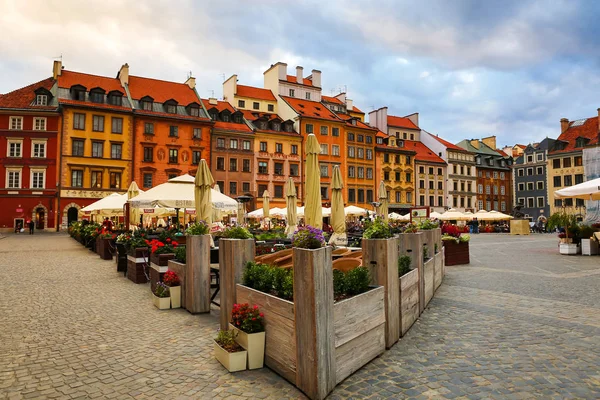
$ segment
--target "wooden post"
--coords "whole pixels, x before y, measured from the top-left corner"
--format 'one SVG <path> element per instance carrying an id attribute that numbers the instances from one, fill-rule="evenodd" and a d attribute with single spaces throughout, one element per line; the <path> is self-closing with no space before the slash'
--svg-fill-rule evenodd
<path id="1" fill-rule="evenodd" d="M 312 399 L 320 400 L 325 398 L 335 387 L 336 379 L 334 318 L 333 311 L 333 288 L 332 255 L 331 247 L 313 250 L 293 248 L 294 268 L 294 301 L 297 353 L 296 386 Z"/>
<path id="2" fill-rule="evenodd" d="M 179 278 L 181 287 L 181 307 L 185 309 L 185 304 L 186 282 L 186 275 L 185 275 L 187 267 L 186 264 L 181 263 L 173 259 L 168 261 L 168 269 L 176 273 Z"/>
<path id="3" fill-rule="evenodd" d="M 210 235 L 191 235 L 187 237 L 186 248 L 185 283 L 183 289 L 185 298 L 183 303 L 188 311 L 193 314 L 210 312 L 210 242 L 211 238 Z"/>
<path id="4" fill-rule="evenodd" d="M 227 330 L 231 317 L 231 313 L 233 306 L 236 302 L 236 283 L 242 283 L 243 272 L 247 263 L 254 260 L 255 254 L 255 243 L 254 239 L 227 239 L 221 238 L 219 242 L 220 297 L 220 326 L 222 330 Z"/>
<path id="5" fill-rule="evenodd" d="M 399 248 L 399 255 L 407 255 L 411 257 L 411 268 L 419 270 L 419 315 L 424 309 L 424 276 L 422 251 L 423 245 L 423 236 L 422 232 L 404 234 L 400 235 Z"/>
<path id="6" fill-rule="evenodd" d="M 398 273 L 398 238 L 391 238 L 389 239 L 362 239 L 363 259 L 363 265 L 369 269 L 371 277 L 371 285 L 384 286 L 384 306 L 386 318 L 385 328 L 386 348 L 392 348 L 390 347 L 400 339 L 400 316 L 399 312 L 400 302 L 399 278 Z"/>

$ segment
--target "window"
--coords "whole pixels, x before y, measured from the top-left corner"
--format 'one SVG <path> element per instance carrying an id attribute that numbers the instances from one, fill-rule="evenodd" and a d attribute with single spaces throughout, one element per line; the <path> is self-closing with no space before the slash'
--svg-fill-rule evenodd
<path id="1" fill-rule="evenodd" d="M 370 203 L 373 202 L 373 190 L 367 190 L 366 193 L 367 196 L 366 201 Z"/>
<path id="2" fill-rule="evenodd" d="M 543 161 L 543 153 L 537 153 L 536 156 L 537 161 L 540 162 L 538 161 Z"/>
<path id="3" fill-rule="evenodd" d="M 411 173 L 406 173 L 405 179 L 407 183 L 410 183 L 411 181 Z"/>
<path id="4" fill-rule="evenodd" d="M 539 190 L 543 190 L 544 188 L 544 182 L 542 181 L 537 181 L 536 184 L 536 189 Z"/>
<path id="5" fill-rule="evenodd" d="M 354 158 L 355 156 L 355 147 L 351 146 L 349 146 L 348 149 L 348 157 L 350 158 Z M 384 154 L 384 159 L 385 159 L 387 155 L 388 160 L 389 158 L 389 156 L 386 152 L 386 154 Z M 384 161 L 386 162 L 390 161 L 389 160 Z"/>
<path id="6" fill-rule="evenodd" d="M 320 154 L 324 155 L 328 155 L 329 153 L 328 144 L 321 144 L 320 147 Z"/>
<path id="7" fill-rule="evenodd" d="M 517 173 L 519 177 L 520 177 L 524 176 L 524 170 L 525 169 L 521 168 L 517 170 Z"/>
<path id="8" fill-rule="evenodd" d="M 321 195 L 322 199 L 328 199 L 328 188 L 326 187 L 321 187 Z M 359 191 L 360 193 L 360 190 Z"/>
<path id="9" fill-rule="evenodd" d="M 373 179 L 373 169 L 368 167 L 366 170 L 366 178 L 369 179 Z"/>
<path id="10" fill-rule="evenodd" d="M 349 187 L 348 192 L 348 201 L 352 203 L 356 201 L 356 193 L 355 189 L 350 189 Z"/>
<path id="11" fill-rule="evenodd" d="M 408 165 L 409 164 L 411 164 L 411 156 L 406 156 L 405 159 L 406 159 L 405 163 Z"/>
<path id="12" fill-rule="evenodd" d="M 562 186 L 561 181 L 561 176 L 554 176 L 553 181 L 553 186 L 556 187 L 560 187 Z"/>
<path id="13" fill-rule="evenodd" d="M 525 162 L 529 163 L 532 163 L 533 161 L 533 155 L 527 155 L 527 161 Z"/>
<path id="14" fill-rule="evenodd" d="M 224 181 L 218 181 L 216 182 L 219 187 L 220 192 L 223 193 L 224 193 Z"/>
<path id="15" fill-rule="evenodd" d="M 339 128 L 336 127 L 332 127 L 332 136 L 337 137 L 339 137 Z"/>
<path id="16" fill-rule="evenodd" d="M 527 168 L 527 176 L 532 176 L 533 174 L 533 168 Z M 496 178 L 496 177 L 497 176 L 493 177 Z"/>
<path id="17" fill-rule="evenodd" d="M 83 171 L 81 170 L 72 170 L 71 173 L 71 186 L 74 187 L 83 187 Z"/>
<path id="18" fill-rule="evenodd" d="M 217 164 L 216 169 L 219 170 L 225 170 L 224 163 L 224 157 L 217 157 Z"/>
<path id="19" fill-rule="evenodd" d="M 582 199 L 576 199 L 576 204 L 575 202 L 576 207 L 583 207 L 585 205 L 585 201 Z"/>
<path id="20" fill-rule="evenodd" d="M 230 195 L 237 195 L 237 182 L 230 182 L 229 187 L 230 185 L 229 189 Z"/>
<path id="21" fill-rule="evenodd" d="M 8 152 L 7 156 L 10 157 L 18 158 L 22 157 L 22 140 L 18 140 L 10 139 L 8 141 Z"/>
<path id="22" fill-rule="evenodd" d="M 93 125 L 92 130 L 98 132 L 104 132 L 104 116 L 94 115 L 93 116 Z"/>
<path id="23" fill-rule="evenodd" d="M 366 149 L 366 159 L 368 160 L 372 160 L 373 158 L 373 153 L 372 149 Z"/>
<path id="24" fill-rule="evenodd" d="M 41 106 L 46 106 L 47 104 L 48 96 L 46 95 L 37 95 L 36 98 L 36 105 Z"/>
<path id="25" fill-rule="evenodd" d="M 273 112 L 274 110 L 274 105 L 270 104 L 267 106 L 269 112 Z"/>
<path id="26" fill-rule="evenodd" d="M 580 166 L 584 165 L 582 163 L 582 156 L 575 156 L 574 159 L 574 165 L 576 166 Z"/>
<path id="27" fill-rule="evenodd" d="M 230 162 L 229 171 L 236 172 L 237 172 L 237 159 L 235 158 L 230 158 Z"/>
<path id="28" fill-rule="evenodd" d="M 249 159 L 243 159 L 242 173 L 243 172 L 251 172 L 251 160 Z"/>
<path id="29" fill-rule="evenodd" d="M 143 187 L 146 188 L 152 188 L 153 184 L 153 175 L 150 173 L 144 173 L 143 176 Z"/>
<path id="30" fill-rule="evenodd" d="M 321 164 L 320 167 L 320 176 L 323 177 L 328 177 L 329 175 L 329 170 L 328 165 L 325 165 Z"/>
<path id="31" fill-rule="evenodd" d="M 573 199 L 568 198 L 564 200 L 564 203 L 565 207 L 572 207 L 573 205 Z"/>
<path id="32" fill-rule="evenodd" d="M 320 129 L 320 134 L 323 135 L 328 135 L 328 126 L 321 126 Z"/>
<path id="33" fill-rule="evenodd" d="M 419 172 L 420 174 L 424 174 L 425 173 L 425 169 L 424 166 L 420 166 L 419 168 Z"/>
<path id="34" fill-rule="evenodd" d="M 193 132 L 192 137 L 194 139 L 201 139 L 202 131 L 202 129 L 200 128 L 193 128 Z"/>
<path id="35" fill-rule="evenodd" d="M 364 142 L 364 135 L 360 134 L 358 134 L 357 137 L 357 142 L 362 142 L 360 143 Z"/>
<path id="36" fill-rule="evenodd" d="M 488 171 L 486 171 L 486 178 L 490 178 L 490 172 Z"/>
<path id="37" fill-rule="evenodd" d="M 153 148 L 151 147 L 144 147 L 143 151 L 143 161 L 146 162 L 152 162 L 153 160 Z"/>
<path id="38" fill-rule="evenodd" d="M 243 100 L 238 100 L 238 107 L 244 108 L 245 106 L 245 101 Z"/>
<path id="39" fill-rule="evenodd" d="M 46 142 L 44 141 L 37 141 L 33 140 L 32 143 L 32 155 L 30 155 L 34 158 L 45 158 L 46 156 Z"/>
<path id="40" fill-rule="evenodd" d="M 365 201 L 364 194 L 364 189 L 358 189 L 358 202 L 363 203 Z"/>
<path id="41" fill-rule="evenodd" d="M 536 174 L 539 175 L 543 175 L 543 167 L 539 166 L 537 167 L 536 168 Z"/>
<path id="42" fill-rule="evenodd" d="M 298 145 L 291 145 L 291 154 L 296 155 L 298 154 Z"/>
<path id="43" fill-rule="evenodd" d="M 538 208 L 542 208 L 545 207 L 545 201 L 544 197 L 537 197 L 537 206 Z"/>
<path id="44" fill-rule="evenodd" d="M 112 145 L 111 143 L 111 158 L 114 159 L 121 159 L 122 157 L 122 144 L 117 144 L 113 143 Z"/>
<path id="45" fill-rule="evenodd" d="M 22 172 L 20 168 L 18 169 L 14 168 L 16 169 L 7 169 L 6 186 L 6 188 L 13 189 L 20 188 L 21 186 L 21 172 Z"/>
<path id="46" fill-rule="evenodd" d="M 221 138 L 217 138 L 217 148 L 224 149 L 225 147 L 225 139 Z"/>
<path id="47" fill-rule="evenodd" d="M 149 135 L 153 135 L 154 133 L 154 124 L 152 123 L 145 123 L 144 128 L 144 134 Z"/>
<path id="48" fill-rule="evenodd" d="M 166 104 L 166 107 L 167 113 L 176 114 L 177 112 L 177 106 L 174 104 Z"/>
<path id="49" fill-rule="evenodd" d="M 290 172 L 290 176 L 299 176 L 299 165 L 297 164 L 289 164 Z"/>
<path id="50" fill-rule="evenodd" d="M 39 131 L 45 131 L 46 129 L 47 124 L 47 120 L 46 118 L 36 117 L 34 119 L 33 128 L 34 130 Z"/>
<path id="51" fill-rule="evenodd" d="M 487 194 L 491 194 L 491 189 L 490 185 L 486 185 L 485 188 L 485 193 Z"/>
<path id="52" fill-rule="evenodd" d="M 339 145 L 332 145 L 332 155 L 335 156 L 339 156 L 340 154 L 340 149 Z"/>
<path id="53" fill-rule="evenodd" d="M 527 190 L 530 191 L 534 190 L 534 183 L 532 182 L 527 182 Z"/>
<path id="54" fill-rule="evenodd" d="M 505 210 L 506 212 L 506 202 L 504 201 L 501 202 L 501 207 L 500 211 L 504 212 Z"/>
<path id="55" fill-rule="evenodd" d="M 383 139 L 379 137 L 377 137 L 376 140 L 376 144 L 383 144 Z"/>
<path id="56" fill-rule="evenodd" d="M 479 194 L 483 194 L 483 184 L 478 184 L 478 192 Z"/>
<path id="57" fill-rule="evenodd" d="M 534 203 L 534 198 L 530 197 L 526 199 L 527 201 L 526 205 L 528 209 L 529 208 L 533 208 L 535 206 Z"/>
<path id="58" fill-rule="evenodd" d="M 153 107 L 153 102 L 151 101 L 141 101 L 142 105 L 142 109 L 148 111 L 152 111 Z"/>
<path id="59" fill-rule="evenodd" d="M 390 180 L 390 173 L 386 171 L 384 171 L 384 180 L 386 181 Z"/>
<path id="60" fill-rule="evenodd" d="M 238 140 L 236 139 L 230 139 L 230 143 L 229 148 L 232 149 L 238 149 Z"/>
<path id="61" fill-rule="evenodd" d="M 97 91 L 92 90 L 91 92 L 90 90 L 90 101 L 96 103 L 104 103 L 104 93 Z"/>
<path id="62" fill-rule="evenodd" d="M 437 188 L 439 190 L 443 190 L 443 182 L 441 181 L 436 182 L 438 183 Z M 461 184 L 461 186 L 464 192 L 464 184 Z"/>
<path id="63" fill-rule="evenodd" d="M 571 186 L 573 185 L 572 180 L 572 175 L 565 175 L 564 178 L 564 186 L 566 187 Z"/>
<path id="64" fill-rule="evenodd" d="M 354 133 L 349 132 L 348 135 L 348 139 L 349 141 L 353 141 L 355 140 L 355 136 Z"/>
<path id="65" fill-rule="evenodd" d="M 250 183 L 248 182 L 243 182 L 242 185 L 242 191 L 245 192 L 250 192 Z"/>
<path id="66" fill-rule="evenodd" d="M 109 94 L 107 98 L 109 104 L 117 106 L 122 106 L 122 95 L 119 93 L 111 93 L 113 94 Z"/>
<path id="67" fill-rule="evenodd" d="M 480 200 L 478 202 L 478 209 L 481 210 L 483 209 L 483 202 L 484 201 Z"/>
<path id="68" fill-rule="evenodd" d="M 553 169 L 557 169 L 561 168 L 561 163 L 560 159 L 553 159 Z"/>
<path id="69" fill-rule="evenodd" d="M 178 126 L 170 126 L 169 136 L 172 137 L 178 137 Z"/>
<path id="70" fill-rule="evenodd" d="M 412 203 L 412 192 L 407 192 L 406 195 L 406 203 Z"/>
<path id="71" fill-rule="evenodd" d="M 430 180 L 428 183 L 429 189 L 432 189 L 433 191 L 434 187 L 434 181 Z"/>
<path id="72" fill-rule="evenodd" d="M 123 118 L 117 117 L 112 117 L 111 122 L 112 127 L 111 132 L 117 134 L 122 134 L 123 130 Z"/>
<path id="73" fill-rule="evenodd" d="M 357 148 L 357 158 L 365 159 L 364 158 L 364 149 L 362 148 Z"/>
<path id="74" fill-rule="evenodd" d="M 425 206 L 425 196 L 419 196 L 419 205 L 421 206 Z"/>
<path id="75" fill-rule="evenodd" d="M 389 155 L 388 153 L 384 153 L 383 158 L 385 163 L 388 163 L 389 161 Z"/>
<path id="76" fill-rule="evenodd" d="M 178 149 L 169 149 L 169 163 L 178 163 Z"/>
<path id="77" fill-rule="evenodd" d="M 267 142 L 260 142 L 260 151 L 262 152 L 266 152 L 268 151 L 267 146 Z"/>
<path id="78" fill-rule="evenodd" d="M 283 145 L 280 143 L 276 143 L 276 147 L 275 152 L 278 153 L 282 153 L 283 151 Z"/>
<path id="79" fill-rule="evenodd" d="M 564 158 L 563 159 L 563 168 L 567 168 L 571 167 L 571 159 L 570 157 L 566 157 Z"/>
<path id="80" fill-rule="evenodd" d="M 365 138 L 367 144 L 372 144 L 373 140 L 373 137 L 372 136 L 368 136 L 368 134 Z"/>
<path id="81" fill-rule="evenodd" d="M 584 178 L 583 174 L 576 174 L 575 177 L 575 184 L 579 184 L 584 182 Z"/>
<path id="82" fill-rule="evenodd" d="M 103 143 L 101 142 L 92 142 L 92 157 L 101 158 L 103 157 Z"/>
<path id="83" fill-rule="evenodd" d="M 75 156 L 83 156 L 84 154 L 84 140 L 81 140 L 73 139 L 72 144 L 72 155 Z"/>
<path id="84" fill-rule="evenodd" d="M 268 174 L 268 162 L 264 161 L 259 161 L 258 165 L 259 173 L 260 174 Z"/>
<path id="85" fill-rule="evenodd" d="M 275 185 L 274 188 L 274 197 L 277 198 L 283 198 L 284 196 L 284 194 L 283 185 Z"/>
<path id="86" fill-rule="evenodd" d="M 110 175 L 110 188 L 113 189 L 119 189 L 121 186 L 121 173 L 119 172 L 111 172 Z"/>
<path id="87" fill-rule="evenodd" d="M 252 150 L 251 149 L 251 141 L 247 140 L 243 140 L 242 143 L 242 149 L 248 151 Z"/>
<path id="88" fill-rule="evenodd" d="M 311 124 L 306 124 L 305 127 L 305 133 L 309 134 L 313 133 L 313 125 Z"/>
<path id="89" fill-rule="evenodd" d="M 357 170 L 358 174 L 358 178 L 363 179 L 364 179 L 364 167 L 358 167 Z"/>
<path id="90" fill-rule="evenodd" d="M 268 186 L 264 184 L 259 184 L 258 187 L 258 192 L 262 197 L 262 195 L 264 192 L 264 191 L 268 190 Z"/>
<path id="91" fill-rule="evenodd" d="M 518 191 L 524 191 L 525 189 L 525 184 L 523 183 L 518 183 L 517 188 Z"/>
<path id="92" fill-rule="evenodd" d="M 91 188 L 101 188 L 102 186 L 102 171 L 92 171 L 91 174 Z"/>
<path id="93" fill-rule="evenodd" d="M 80 130 L 85 130 L 85 114 L 75 113 L 73 115 L 73 129 Z"/>
<path id="94" fill-rule="evenodd" d="M 425 189 L 425 182 L 424 180 L 420 180 L 419 183 L 419 188 L 421 189 Z"/>
<path id="95" fill-rule="evenodd" d="M 289 89 L 289 96 L 291 97 L 295 97 L 295 90 L 293 89 Z"/>

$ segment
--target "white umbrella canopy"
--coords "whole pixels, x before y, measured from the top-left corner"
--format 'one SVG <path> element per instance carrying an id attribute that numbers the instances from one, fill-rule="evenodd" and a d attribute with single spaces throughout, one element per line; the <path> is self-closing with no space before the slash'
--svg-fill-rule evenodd
<path id="1" fill-rule="evenodd" d="M 129 224 L 136 226 L 140 221 L 140 216 L 139 209 L 135 207 L 129 207 Z M 136 182 L 132 181 L 127 191 L 127 198 L 128 200 L 140 194 L 141 192 Z"/>
<path id="2" fill-rule="evenodd" d="M 283 209 L 275 207 L 269 210 L 269 215 L 274 217 L 285 218 L 286 214 L 286 209 Z M 260 208 L 248 213 L 248 217 L 251 218 L 263 218 L 264 214 L 264 212 L 263 208 Z"/>
<path id="3" fill-rule="evenodd" d="M 113 193 L 81 209 L 80 212 L 88 212 L 96 214 L 111 215 L 123 215 L 123 207 L 127 200 L 127 193 L 123 194 Z"/>
<path id="4" fill-rule="evenodd" d="M 445 221 L 456 220 L 465 220 L 469 217 L 467 217 L 461 212 L 455 209 L 451 208 L 439 216 L 438 219 Z"/>
<path id="5" fill-rule="evenodd" d="M 410 221 L 410 213 L 408 213 L 403 216 L 401 216 L 400 220 L 405 221 Z"/>
<path id="6" fill-rule="evenodd" d="M 351 205 L 346 207 L 345 206 L 344 211 L 346 216 L 366 216 L 368 212 L 369 211 L 365 209 L 357 206 Z"/>
<path id="7" fill-rule="evenodd" d="M 401 220 L 402 218 L 402 216 L 400 214 L 393 212 L 387 215 L 390 220 Z"/>
<path id="8" fill-rule="evenodd" d="M 435 211 L 434 211 L 430 213 L 430 218 L 433 219 L 439 219 L 442 214 Z"/>
<path id="9" fill-rule="evenodd" d="M 508 220 L 514 218 L 511 216 L 506 214 L 493 210 L 489 212 L 489 215 L 495 219 L 493 220 Z"/>
<path id="10" fill-rule="evenodd" d="M 194 177 L 184 173 L 184 175 L 174 178 L 143 193 L 130 200 L 132 206 L 140 208 L 151 208 L 157 205 L 161 207 L 170 208 L 184 208 L 195 209 L 194 192 Z M 223 211 L 233 211 L 237 210 L 237 202 L 233 199 L 211 188 L 212 206 Z"/>
<path id="11" fill-rule="evenodd" d="M 557 198 L 573 198 L 587 200 L 600 200 L 600 178 L 588 181 L 553 192 Z"/>

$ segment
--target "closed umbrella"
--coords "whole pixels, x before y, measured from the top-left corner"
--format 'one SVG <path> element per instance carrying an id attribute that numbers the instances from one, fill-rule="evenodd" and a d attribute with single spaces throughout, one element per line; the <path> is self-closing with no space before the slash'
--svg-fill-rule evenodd
<path id="1" fill-rule="evenodd" d="M 266 226 L 268 226 L 268 222 L 270 217 L 270 211 L 269 207 L 270 199 L 269 193 L 266 189 L 263 193 L 263 214 L 265 225 Z"/>
<path id="2" fill-rule="evenodd" d="M 206 162 L 203 158 L 196 173 L 194 184 L 195 186 L 194 190 L 196 215 L 198 220 L 205 221 L 208 225 L 212 224 L 213 211 L 212 208 L 211 189 L 214 183 L 214 180 Z"/>
<path id="3" fill-rule="evenodd" d="M 385 182 L 381 181 L 379 189 L 379 199 L 380 205 L 379 212 L 383 217 L 385 221 L 388 221 L 388 205 L 387 192 L 385 186 Z"/>
<path id="4" fill-rule="evenodd" d="M 339 166 L 334 166 L 331 185 L 332 192 L 331 203 L 331 224 L 333 229 L 333 233 L 329 241 L 329 244 L 347 245 L 347 241 L 345 221 L 344 205 L 342 192 L 343 186 L 342 178 Z"/>
<path id="5" fill-rule="evenodd" d="M 289 178 L 285 186 L 286 206 L 286 214 L 287 224 L 285 232 L 288 236 L 292 235 L 295 232 L 297 224 L 297 209 L 296 190 L 293 179 Z"/>
<path id="6" fill-rule="evenodd" d="M 309 134 L 307 139 L 306 150 L 306 184 L 305 209 L 304 211 L 306 224 L 322 230 L 322 210 L 320 184 L 320 172 L 318 156 L 320 152 L 320 146 L 314 134 Z"/>
<path id="7" fill-rule="evenodd" d="M 140 221 L 140 216 L 139 209 L 130 205 L 129 208 L 129 224 L 136 226 Z M 139 195 L 140 194 L 140 190 L 138 186 L 135 181 L 132 181 L 128 189 L 127 194 L 127 199 L 129 200 Z"/>

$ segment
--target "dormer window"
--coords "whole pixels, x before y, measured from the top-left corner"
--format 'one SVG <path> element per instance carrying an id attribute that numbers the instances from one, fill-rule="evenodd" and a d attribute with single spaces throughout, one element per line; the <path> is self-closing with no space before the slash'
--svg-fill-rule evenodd
<path id="1" fill-rule="evenodd" d="M 575 146 L 577 148 L 586 146 L 589 141 L 589 139 L 583 137 L 579 137 L 576 139 Z"/>
<path id="2" fill-rule="evenodd" d="M 383 138 L 379 137 L 377 137 L 376 140 L 376 144 L 383 144 Z"/>
<path id="3" fill-rule="evenodd" d="M 356 119 L 352 119 L 351 122 L 352 125 L 355 126 L 357 125 L 357 123 Z"/>
<path id="4" fill-rule="evenodd" d="M 230 115 L 228 114 L 223 114 L 222 116 L 222 120 L 225 122 L 230 122 Z"/>
<path id="5" fill-rule="evenodd" d="M 173 114 L 177 114 L 177 102 L 176 102 L 173 100 L 169 100 L 164 103 L 164 107 L 167 113 Z"/>
<path id="6" fill-rule="evenodd" d="M 84 86 L 80 85 L 75 85 L 70 88 L 71 96 L 73 100 L 84 101 L 85 101 L 86 88 Z"/>
<path id="7" fill-rule="evenodd" d="M 235 123 L 240 123 L 240 125 L 243 121 L 242 120 L 242 115 L 238 114 L 235 114 L 233 118 L 233 119 Z"/>
<path id="8" fill-rule="evenodd" d="M 505 167 L 506 165 L 506 161 L 505 160 L 501 160 L 500 164 L 501 164 L 502 167 Z"/>
<path id="9" fill-rule="evenodd" d="M 476 163 L 477 165 L 481 165 L 481 159 L 480 157 L 476 157 Z"/>
<path id="10" fill-rule="evenodd" d="M 403 148 L 404 146 L 404 141 L 402 140 L 397 140 L 397 147 Z"/>
<path id="11" fill-rule="evenodd" d="M 200 111 L 199 107 L 191 107 L 190 110 L 190 115 L 195 117 L 199 117 L 200 115 Z"/>
<path id="12" fill-rule="evenodd" d="M 215 121 L 218 119 L 218 113 L 215 109 L 209 111 L 209 114 L 212 120 Z"/>
<path id="13" fill-rule="evenodd" d="M 293 128 L 293 124 L 291 123 L 284 123 L 283 128 L 285 132 L 292 132 Z"/>
<path id="14" fill-rule="evenodd" d="M 145 96 L 140 99 L 140 108 L 146 111 L 152 111 L 153 109 L 153 98 L 152 98 L 149 96 Z"/>
<path id="15" fill-rule="evenodd" d="M 36 105 L 41 106 L 46 106 L 48 103 L 48 96 L 46 95 L 37 95 L 36 98 Z"/>
<path id="16" fill-rule="evenodd" d="M 105 92 L 103 89 L 99 88 L 95 88 L 95 89 L 90 90 L 90 101 L 94 103 L 100 103 L 98 104 L 104 103 L 104 96 Z"/>
<path id="17" fill-rule="evenodd" d="M 122 101 L 123 95 L 121 92 L 117 91 L 110 91 L 108 95 L 108 103 L 112 105 L 118 106 L 122 106 Z"/>
<path id="18" fill-rule="evenodd" d="M 491 158 L 488 159 L 488 164 L 489 166 L 493 166 L 494 164 L 494 160 Z"/>
<path id="19" fill-rule="evenodd" d="M 272 125 L 272 130 L 276 131 L 280 131 L 281 129 L 281 124 L 278 122 L 273 122 Z"/>

